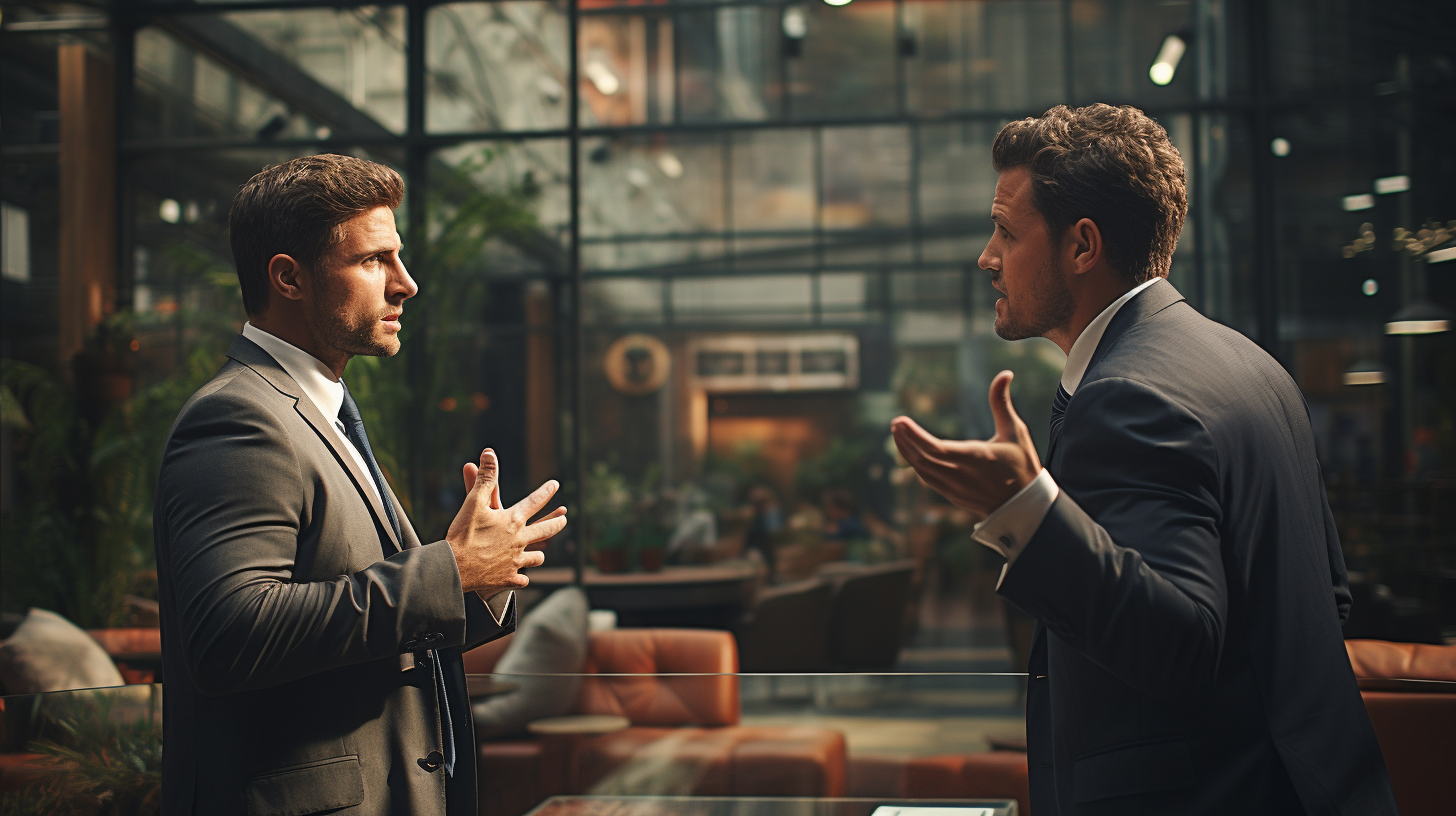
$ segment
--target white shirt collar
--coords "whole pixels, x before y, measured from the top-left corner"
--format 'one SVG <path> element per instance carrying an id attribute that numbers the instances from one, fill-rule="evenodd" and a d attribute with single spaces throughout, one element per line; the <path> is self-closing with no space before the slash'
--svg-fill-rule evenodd
<path id="1" fill-rule="evenodd" d="M 299 348 L 249 323 L 244 324 L 242 334 L 268 352 L 300 386 L 308 397 L 331 423 L 336 421 L 343 401 L 344 393 L 342 382 L 334 377 L 332 370 L 321 361 Z"/>
<path id="2" fill-rule="evenodd" d="M 1081 333 L 1073 343 L 1061 378 L 1061 384 L 1068 394 L 1073 394 L 1080 384 L 1093 355 L 1108 325 L 1119 310 L 1130 300 L 1139 293 L 1162 278 L 1155 277 L 1135 287 L 1120 297 L 1103 310 Z"/>

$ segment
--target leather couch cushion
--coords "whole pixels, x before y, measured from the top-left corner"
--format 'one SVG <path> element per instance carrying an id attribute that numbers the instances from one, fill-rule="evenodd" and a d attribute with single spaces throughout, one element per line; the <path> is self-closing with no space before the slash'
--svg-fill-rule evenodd
<path id="1" fill-rule="evenodd" d="M 634 725 L 688 725 L 717 726 L 738 724 L 739 697 L 736 648 L 731 634 L 723 631 L 656 629 L 617 629 L 593 634 L 586 670 L 589 674 L 624 675 L 585 677 L 574 713 L 626 716 Z M 660 676 L 687 673 L 694 676 Z"/>
<path id="2" fill-rule="evenodd" d="M 768 796 L 840 797 L 845 793 L 846 744 L 841 732 L 818 728 L 657 728 L 637 727 L 584 741 L 578 750 L 571 785 L 573 792 L 634 795 Z"/>
<path id="3" fill-rule="evenodd" d="M 102 646 L 84 631 L 54 612 L 32 607 L 9 638 L 0 642 L 0 685 L 7 694 L 26 694 L 123 685 L 124 679 Z"/>
<path id="4" fill-rule="evenodd" d="M 1362 696 L 1384 758 L 1401 813 L 1405 816 L 1435 816 L 1451 813 L 1451 779 L 1456 764 L 1456 693 L 1363 691 Z"/>
<path id="5" fill-rule="evenodd" d="M 1446 646 L 1356 639 L 1344 641 L 1355 675 L 1359 678 L 1382 679 L 1406 679 L 1456 681 L 1456 645 Z"/>

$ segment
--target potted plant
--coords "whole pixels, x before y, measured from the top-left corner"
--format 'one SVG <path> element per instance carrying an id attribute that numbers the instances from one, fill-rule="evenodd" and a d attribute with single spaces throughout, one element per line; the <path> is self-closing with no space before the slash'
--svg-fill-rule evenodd
<path id="1" fill-rule="evenodd" d="M 629 542 L 632 504 L 630 491 L 623 475 L 613 470 L 607 462 L 598 461 L 587 474 L 583 504 L 589 550 L 599 570 L 605 573 L 625 572 L 627 568 L 627 549 Z"/>

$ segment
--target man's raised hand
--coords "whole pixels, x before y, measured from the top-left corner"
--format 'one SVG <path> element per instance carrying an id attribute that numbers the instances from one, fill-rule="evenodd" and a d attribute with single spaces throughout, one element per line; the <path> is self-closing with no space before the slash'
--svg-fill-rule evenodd
<path id="1" fill-rule="evenodd" d="M 891 424 L 892 435 L 900 453 L 926 484 L 957 506 L 983 516 L 988 515 L 1038 476 L 1041 469 L 1039 458 L 1025 424 L 1015 412 L 1009 393 L 1013 372 L 1001 371 L 989 387 L 989 398 L 997 433 L 988 441 L 973 440 L 959 441 L 938 439 L 906 416 L 897 417 Z"/>
<path id="2" fill-rule="evenodd" d="M 492 449 L 482 451 L 479 465 L 471 463 L 464 465 L 463 474 L 468 492 L 461 509 L 450 526 L 446 538 L 454 553 L 463 589 L 467 591 L 524 588 L 530 581 L 518 570 L 541 565 L 544 561 L 544 553 L 525 549 L 530 545 L 544 541 L 560 532 L 566 525 L 566 507 L 559 507 L 533 524 L 529 519 L 542 509 L 559 488 L 558 483 L 552 479 L 510 508 L 502 508 L 499 492 L 497 457 Z"/>

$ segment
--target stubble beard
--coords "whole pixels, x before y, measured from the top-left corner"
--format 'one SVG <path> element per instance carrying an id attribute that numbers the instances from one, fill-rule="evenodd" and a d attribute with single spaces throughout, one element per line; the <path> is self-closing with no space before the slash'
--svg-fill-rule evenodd
<path id="1" fill-rule="evenodd" d="M 400 350 L 401 344 L 397 334 L 387 334 L 382 331 L 380 324 L 384 314 L 367 315 L 348 312 L 345 306 L 333 304 L 331 294 L 325 287 L 323 302 L 317 304 L 313 324 L 320 341 L 329 347 L 350 357 L 357 356 L 389 357 L 394 355 Z"/>
<path id="2" fill-rule="evenodd" d="M 1037 293 L 1030 298 L 1023 297 L 1014 313 L 1008 296 L 1005 317 L 998 315 L 994 325 L 994 332 L 1002 339 L 1011 341 L 1044 336 L 1049 332 L 1067 324 L 1075 312 L 1075 299 L 1053 263 L 1049 262 L 1038 271 L 1034 285 L 1028 290 Z"/>

